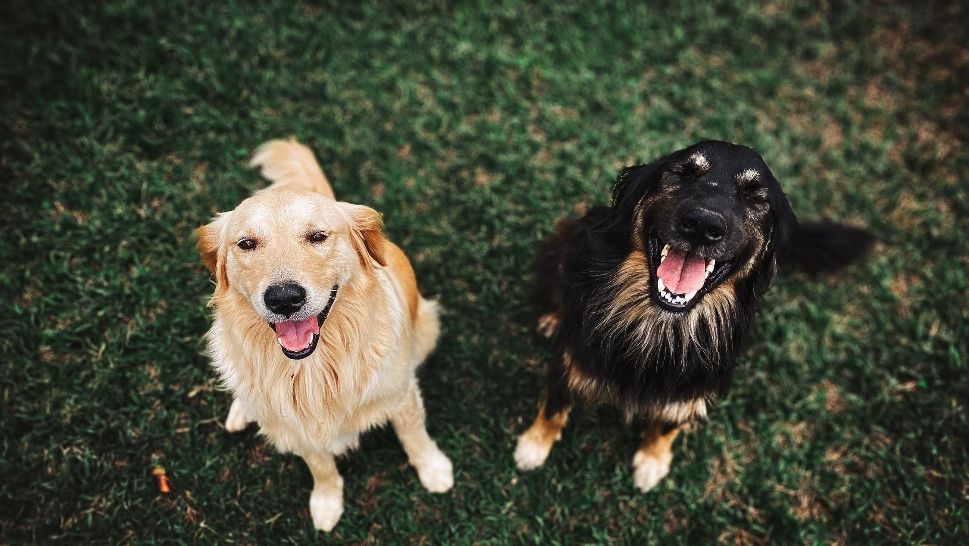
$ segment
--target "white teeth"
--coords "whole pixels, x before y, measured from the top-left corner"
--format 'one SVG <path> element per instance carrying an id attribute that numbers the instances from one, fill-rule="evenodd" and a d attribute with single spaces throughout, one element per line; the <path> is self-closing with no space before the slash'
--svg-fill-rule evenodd
<path id="1" fill-rule="evenodd" d="M 665 258 L 668 254 L 670 249 L 670 245 L 666 244 L 661 251 L 661 260 Z"/>
<path id="2" fill-rule="evenodd" d="M 657 279 L 658 293 L 663 300 L 676 305 L 683 305 L 692 300 L 697 295 L 698 291 L 694 291 L 686 294 L 674 294 L 667 288 L 661 279 Z"/>
<path id="3" fill-rule="evenodd" d="M 277 337 L 277 341 L 281 347 L 282 345 L 283 347 L 283 343 L 281 337 Z"/>
<path id="4" fill-rule="evenodd" d="M 716 263 L 714 259 L 708 259 L 706 265 L 706 273 L 710 273 L 712 272 L 714 268 Z"/>

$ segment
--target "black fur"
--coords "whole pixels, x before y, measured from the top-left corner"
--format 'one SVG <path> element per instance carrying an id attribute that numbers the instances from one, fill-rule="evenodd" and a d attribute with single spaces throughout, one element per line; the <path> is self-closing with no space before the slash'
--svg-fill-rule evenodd
<path id="1" fill-rule="evenodd" d="M 874 242 L 872 234 L 862 229 L 826 222 L 801 222 L 793 240 L 781 257 L 781 268 L 800 270 L 813 274 L 836 270 L 852 262 L 871 247 Z"/>
<path id="2" fill-rule="evenodd" d="M 536 261 L 536 297 L 541 314 L 554 314 L 560 319 L 555 339 L 559 357 L 548 369 L 545 415 L 549 417 L 571 404 L 570 377 L 579 375 L 595 400 L 615 402 L 628 411 L 657 412 L 668 404 L 703 399 L 710 402 L 727 392 L 741 344 L 750 330 L 759 299 L 771 282 L 778 263 L 815 271 L 839 268 L 864 253 L 873 238 L 863 230 L 828 224 L 799 224 L 780 186 L 759 155 L 749 148 L 718 141 L 705 141 L 647 164 L 626 168 L 618 176 L 611 207 L 595 207 L 581 218 L 564 220 L 542 246 Z M 718 265 L 698 294 L 681 313 L 668 311 L 657 294 L 656 271 L 663 244 L 715 260 Z M 683 207 L 703 207 L 724 218 L 727 232 L 722 238 L 705 246 L 691 245 L 680 237 Z M 617 310 L 620 299 L 626 304 L 619 315 L 648 317 L 665 331 L 643 336 L 642 324 L 633 321 L 617 331 L 615 317 L 610 321 L 606 315 Z M 730 300 L 729 316 L 721 325 L 702 318 L 692 328 L 687 326 L 710 302 Z M 650 263 L 637 274 L 621 273 L 624 261 L 639 250 Z M 758 174 L 756 182 L 741 184 L 739 174 L 750 168 Z M 707 169 L 697 167 L 696 152 L 703 155 Z M 626 279 L 621 287 L 611 288 L 619 278 Z M 740 271 L 746 263 L 752 265 L 746 273 Z M 730 285 L 729 298 L 721 296 Z"/>

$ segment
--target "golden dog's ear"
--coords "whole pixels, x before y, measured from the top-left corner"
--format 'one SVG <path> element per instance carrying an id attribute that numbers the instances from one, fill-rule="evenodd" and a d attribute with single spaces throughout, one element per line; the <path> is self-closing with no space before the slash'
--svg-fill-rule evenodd
<path id="1" fill-rule="evenodd" d="M 362 265 L 366 268 L 372 267 L 371 259 L 381 266 L 386 266 L 386 260 L 384 256 L 384 244 L 385 238 L 382 231 L 383 224 L 380 214 L 370 207 L 346 203 L 342 203 L 351 218 L 352 228 L 351 241 L 361 260 Z"/>
<path id="2" fill-rule="evenodd" d="M 196 245 L 204 263 L 209 270 L 216 282 L 216 287 L 213 298 L 220 296 L 228 289 L 228 281 L 226 265 L 225 231 L 229 213 L 220 214 L 212 223 L 200 227 L 196 230 L 197 238 Z"/>

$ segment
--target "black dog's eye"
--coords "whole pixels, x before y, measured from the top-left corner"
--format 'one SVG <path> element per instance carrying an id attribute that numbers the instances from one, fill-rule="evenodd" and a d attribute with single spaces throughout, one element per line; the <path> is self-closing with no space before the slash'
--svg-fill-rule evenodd
<path id="1" fill-rule="evenodd" d="M 236 243 L 238 247 L 243 250 L 252 250 L 256 248 L 257 244 L 256 240 L 249 238 L 243 238 Z"/>
<path id="2" fill-rule="evenodd" d="M 744 186 L 742 189 L 743 194 L 746 199 L 754 201 L 766 201 L 768 197 L 767 188 L 755 181 Z"/>
<path id="3" fill-rule="evenodd" d="M 328 236 L 326 232 L 321 231 L 317 231 L 312 233 L 307 236 L 307 240 L 312 243 L 321 243 L 325 241 Z"/>
<path id="4" fill-rule="evenodd" d="M 764 184 L 758 171 L 752 168 L 748 168 L 738 173 L 735 177 L 739 191 L 747 201 L 766 201 L 768 198 L 768 189 Z"/>

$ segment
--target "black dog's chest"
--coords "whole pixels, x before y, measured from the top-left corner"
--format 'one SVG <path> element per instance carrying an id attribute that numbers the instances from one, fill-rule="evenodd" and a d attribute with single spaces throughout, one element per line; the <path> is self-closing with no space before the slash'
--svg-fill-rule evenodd
<path id="1" fill-rule="evenodd" d="M 733 359 L 722 361 L 714 368 L 706 368 L 688 360 L 684 361 L 682 355 L 654 355 L 650 357 L 639 353 L 638 358 L 623 356 L 618 350 L 597 355 L 587 347 L 583 349 L 573 348 L 573 374 L 582 379 L 576 383 L 586 383 L 585 393 L 603 401 L 615 403 L 627 410 L 636 411 L 700 399 L 713 399 L 726 393 L 734 367 Z"/>

